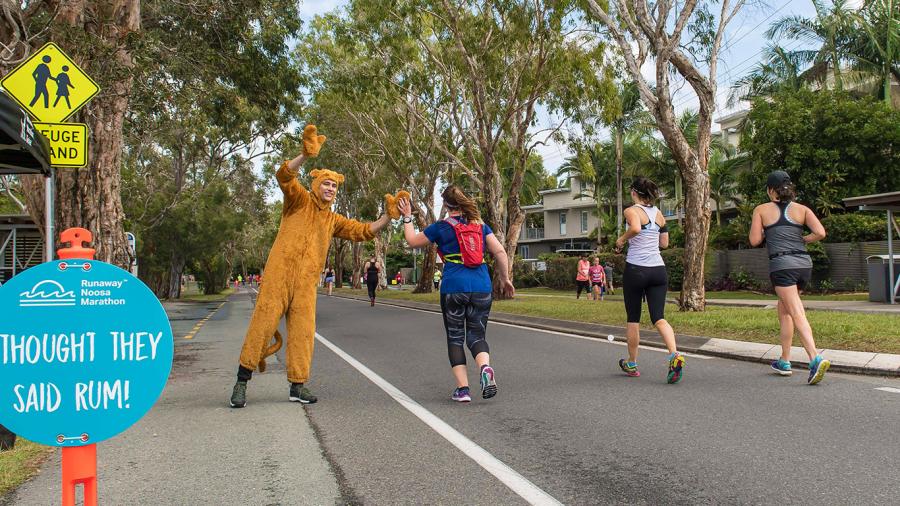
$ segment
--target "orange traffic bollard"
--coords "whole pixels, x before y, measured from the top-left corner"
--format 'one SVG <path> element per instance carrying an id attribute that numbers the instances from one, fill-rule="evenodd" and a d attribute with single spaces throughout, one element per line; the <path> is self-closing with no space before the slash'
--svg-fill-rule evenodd
<path id="1" fill-rule="evenodd" d="M 71 447 L 62 447 L 62 506 L 75 506 L 76 484 L 83 484 L 84 506 L 96 506 L 98 502 L 97 477 L 97 447 L 95 443 L 87 446 Z"/>
<path id="2" fill-rule="evenodd" d="M 62 506 L 75 506 L 76 484 L 83 484 L 84 506 L 96 506 L 98 501 L 97 476 L 97 448 L 95 443 L 90 445 L 62 448 Z M 85 247 L 83 243 L 90 243 L 93 238 L 91 232 L 82 228 L 69 228 L 60 234 L 60 243 L 70 243 L 69 247 L 57 249 L 57 254 L 60 259 L 94 259 L 95 249 Z"/>
<path id="3" fill-rule="evenodd" d="M 70 243 L 69 247 L 57 249 L 57 254 L 60 259 L 87 259 L 94 260 L 95 249 L 84 247 L 84 243 L 92 242 L 92 233 L 84 228 L 68 228 L 60 234 L 60 243 Z"/>

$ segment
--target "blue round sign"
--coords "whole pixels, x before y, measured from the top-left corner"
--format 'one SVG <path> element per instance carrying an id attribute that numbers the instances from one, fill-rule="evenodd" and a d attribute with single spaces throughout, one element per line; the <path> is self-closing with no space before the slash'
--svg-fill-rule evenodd
<path id="1" fill-rule="evenodd" d="M 101 442 L 126 430 L 149 411 L 162 393 L 171 369 L 174 347 L 170 323 L 162 306 L 150 289 L 128 272 L 106 263 L 86 260 L 64 260 L 45 263 L 24 271 L 0 288 L 0 313 L 11 316 L 0 321 L 0 424 L 26 439 L 52 446 L 80 446 Z"/>

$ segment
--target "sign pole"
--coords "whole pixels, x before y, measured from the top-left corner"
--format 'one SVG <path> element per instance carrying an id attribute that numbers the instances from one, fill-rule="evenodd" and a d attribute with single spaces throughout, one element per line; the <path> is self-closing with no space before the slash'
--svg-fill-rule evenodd
<path id="1" fill-rule="evenodd" d="M 45 180 L 45 236 L 46 240 L 45 249 L 46 262 L 54 261 L 54 214 L 55 212 L 53 203 L 54 181 L 54 169 L 51 167 L 49 176 Z"/>
<path id="2" fill-rule="evenodd" d="M 81 446 L 63 447 L 61 455 L 62 459 L 62 506 L 75 506 L 75 495 L 77 483 L 83 484 L 84 506 L 97 506 L 98 502 L 97 473 L 97 449 L 96 444 Z M 71 243 L 69 247 L 61 248 L 58 252 L 60 259 L 79 259 L 94 260 L 95 249 L 84 248 L 84 242 L 92 241 L 92 234 L 85 229 L 77 228 L 70 228 L 60 234 L 60 243 Z M 52 253 L 52 240 L 49 249 Z M 52 260 L 52 254 L 48 260 Z"/>

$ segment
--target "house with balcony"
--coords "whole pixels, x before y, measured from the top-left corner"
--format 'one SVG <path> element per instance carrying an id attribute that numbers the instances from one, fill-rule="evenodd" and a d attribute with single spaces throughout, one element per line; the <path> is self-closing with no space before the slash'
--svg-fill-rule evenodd
<path id="1" fill-rule="evenodd" d="M 536 260 L 539 255 L 547 253 L 560 253 L 575 254 L 581 251 L 594 251 L 597 241 L 588 237 L 599 226 L 599 220 L 596 214 L 596 203 L 592 197 L 581 196 L 583 183 L 577 176 L 569 179 L 569 186 L 560 188 L 541 191 L 542 203 L 523 207 L 526 214 L 526 220 L 520 234 L 517 254 L 527 260 Z"/>

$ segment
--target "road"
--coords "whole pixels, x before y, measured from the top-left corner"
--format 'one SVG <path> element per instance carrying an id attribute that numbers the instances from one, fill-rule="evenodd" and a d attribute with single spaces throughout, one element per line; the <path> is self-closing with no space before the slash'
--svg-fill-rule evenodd
<path id="1" fill-rule="evenodd" d="M 499 387 L 498 397 L 462 405 L 450 401 L 452 387 L 440 314 L 323 296 L 318 302 L 316 353 L 310 387 L 320 400 L 310 407 L 288 402 L 284 366 L 277 362 L 251 381 L 245 410 L 227 409 L 240 345 L 252 310 L 252 293 L 240 292 L 224 304 L 167 305 L 176 337 L 176 362 L 168 385 L 158 405 L 131 430 L 99 446 L 101 503 L 106 504 L 553 504 L 844 504 L 896 504 L 900 475 L 897 470 L 900 381 L 883 378 L 830 374 L 820 386 L 808 387 L 803 370 L 788 379 L 772 375 L 764 365 L 718 358 L 688 356 L 683 383 L 665 384 L 665 355 L 656 349 L 641 351 L 641 378 L 624 377 L 616 365 L 626 349 L 620 344 L 494 323 L 487 330 Z M 59 457 L 53 457 L 38 476 L 0 504 L 49 504 L 59 501 Z M 473 365 L 470 376 L 474 388 L 478 384 Z"/>

